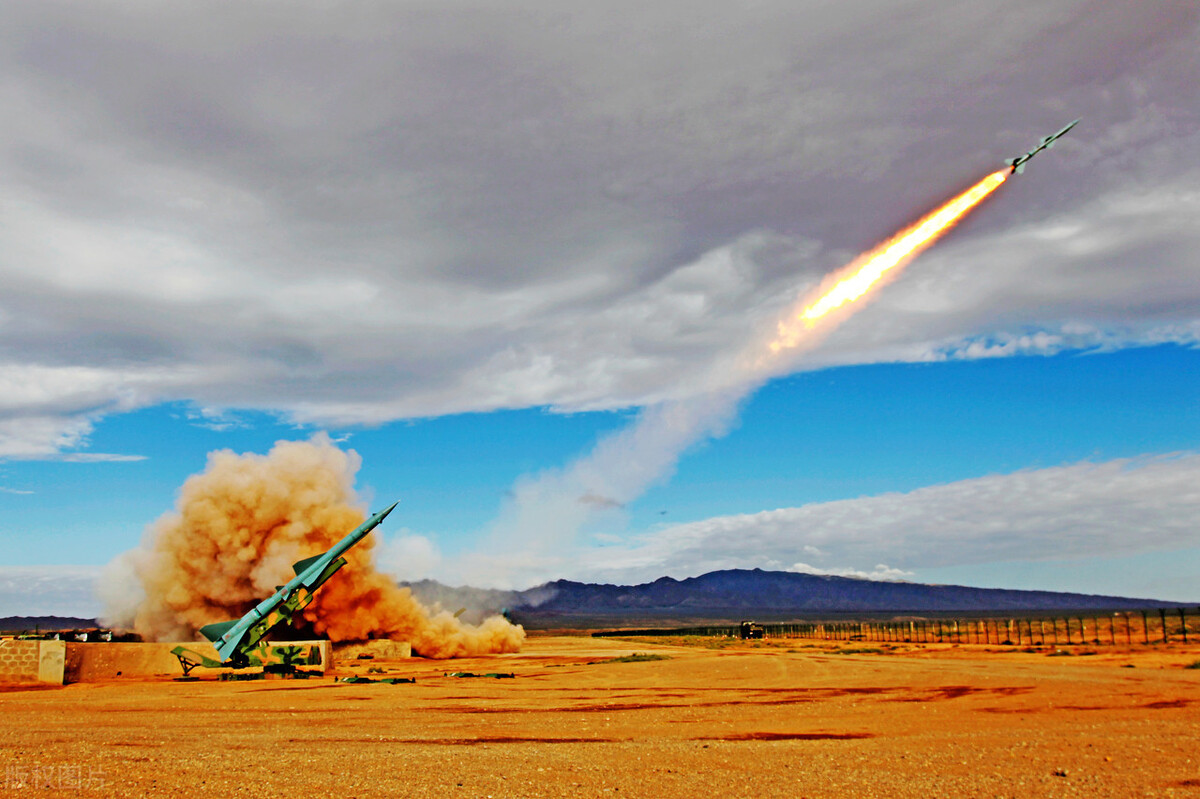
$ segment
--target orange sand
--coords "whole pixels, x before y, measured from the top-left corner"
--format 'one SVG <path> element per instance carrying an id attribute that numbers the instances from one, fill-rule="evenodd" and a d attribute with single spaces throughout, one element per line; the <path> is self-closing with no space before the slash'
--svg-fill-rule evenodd
<path id="1" fill-rule="evenodd" d="M 1067 657 L 983 647 L 904 647 L 884 654 L 836 652 L 870 645 L 794 641 L 742 642 L 717 648 L 591 638 L 534 637 L 520 653 L 446 661 L 366 660 L 341 665 L 342 674 L 416 676 L 416 684 L 346 684 L 325 680 L 250 682 L 122 681 L 0 693 L 0 760 L 7 789 L 34 797 L 38 781 L 85 795 L 410 796 L 881 796 L 1200 796 L 1200 669 L 1182 668 L 1200 658 L 1200 646 L 1177 645 Z M 617 663 L 596 662 L 636 652 L 668 655 L 669 660 Z M 458 671 L 515 673 L 515 679 L 445 677 Z"/>

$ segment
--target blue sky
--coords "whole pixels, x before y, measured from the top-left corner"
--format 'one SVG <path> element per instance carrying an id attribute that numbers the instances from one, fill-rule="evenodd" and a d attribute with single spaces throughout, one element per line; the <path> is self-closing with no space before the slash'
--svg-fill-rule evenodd
<path id="1" fill-rule="evenodd" d="M 481 4 L 362 5 L 355 14 L 248 6 L 234 14 L 104 3 L 86 8 L 48 2 L 16 9 L 0 37 L 5 127 L 0 138 L 0 531 L 10 555 L 0 567 L 0 610 L 89 607 L 86 584 L 101 565 L 134 546 L 214 449 L 255 452 L 323 431 L 363 457 L 357 485 L 365 506 L 401 500 L 380 559 L 397 577 L 522 587 L 558 577 L 620 582 L 739 566 L 1196 600 L 1200 457 L 1200 115 L 1194 95 L 1200 13 L 1191 3 L 939 4 L 916 0 L 902 4 L 763 3 L 750 12 L 667 2 L 640 9 L 565 3 L 552 9 Z M 743 362 L 823 277 L 1076 117 L 1082 123 L 822 338 L 747 378 Z"/>

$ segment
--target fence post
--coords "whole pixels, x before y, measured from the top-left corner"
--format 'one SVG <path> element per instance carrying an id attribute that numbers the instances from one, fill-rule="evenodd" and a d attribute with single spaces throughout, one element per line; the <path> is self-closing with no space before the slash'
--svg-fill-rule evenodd
<path id="1" fill-rule="evenodd" d="M 1166 609 L 1159 609 L 1160 618 L 1162 626 L 1162 633 L 1163 643 L 1165 644 L 1169 642 L 1167 629 L 1166 616 Z"/>
<path id="2" fill-rule="evenodd" d="M 1188 643 L 1185 611 L 1183 607 L 1178 607 L 1177 611 L 1179 615 L 1181 624 L 1181 633 L 1184 644 Z"/>

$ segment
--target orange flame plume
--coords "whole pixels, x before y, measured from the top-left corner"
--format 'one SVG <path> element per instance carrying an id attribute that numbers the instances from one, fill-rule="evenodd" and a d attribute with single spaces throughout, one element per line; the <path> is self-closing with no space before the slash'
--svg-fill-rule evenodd
<path id="1" fill-rule="evenodd" d="M 862 255 L 828 278 L 800 304 L 800 309 L 790 318 L 779 323 L 777 338 L 768 345 L 772 353 L 796 347 L 818 322 L 846 304 L 856 301 L 879 284 L 885 276 L 897 274 L 906 264 L 932 244 L 1006 180 L 1010 170 L 1005 168 L 990 175 L 874 249 Z"/>

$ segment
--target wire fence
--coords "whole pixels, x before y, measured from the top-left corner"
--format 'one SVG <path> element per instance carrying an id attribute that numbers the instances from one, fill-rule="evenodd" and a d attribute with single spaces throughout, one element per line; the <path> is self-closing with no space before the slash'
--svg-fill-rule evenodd
<path id="1" fill-rule="evenodd" d="M 1200 608 L 1175 607 L 1098 613 L 1091 612 L 1027 617 L 999 615 L 960 617 L 937 617 L 887 621 L 873 620 L 804 621 L 759 624 L 763 638 L 790 638 L 873 642 L 946 643 L 1027 646 L 1092 645 L 1132 646 L 1176 642 L 1200 642 Z M 742 636 L 743 624 L 686 627 L 610 630 L 593 633 L 593 637 L 695 636 L 737 638 Z"/>

